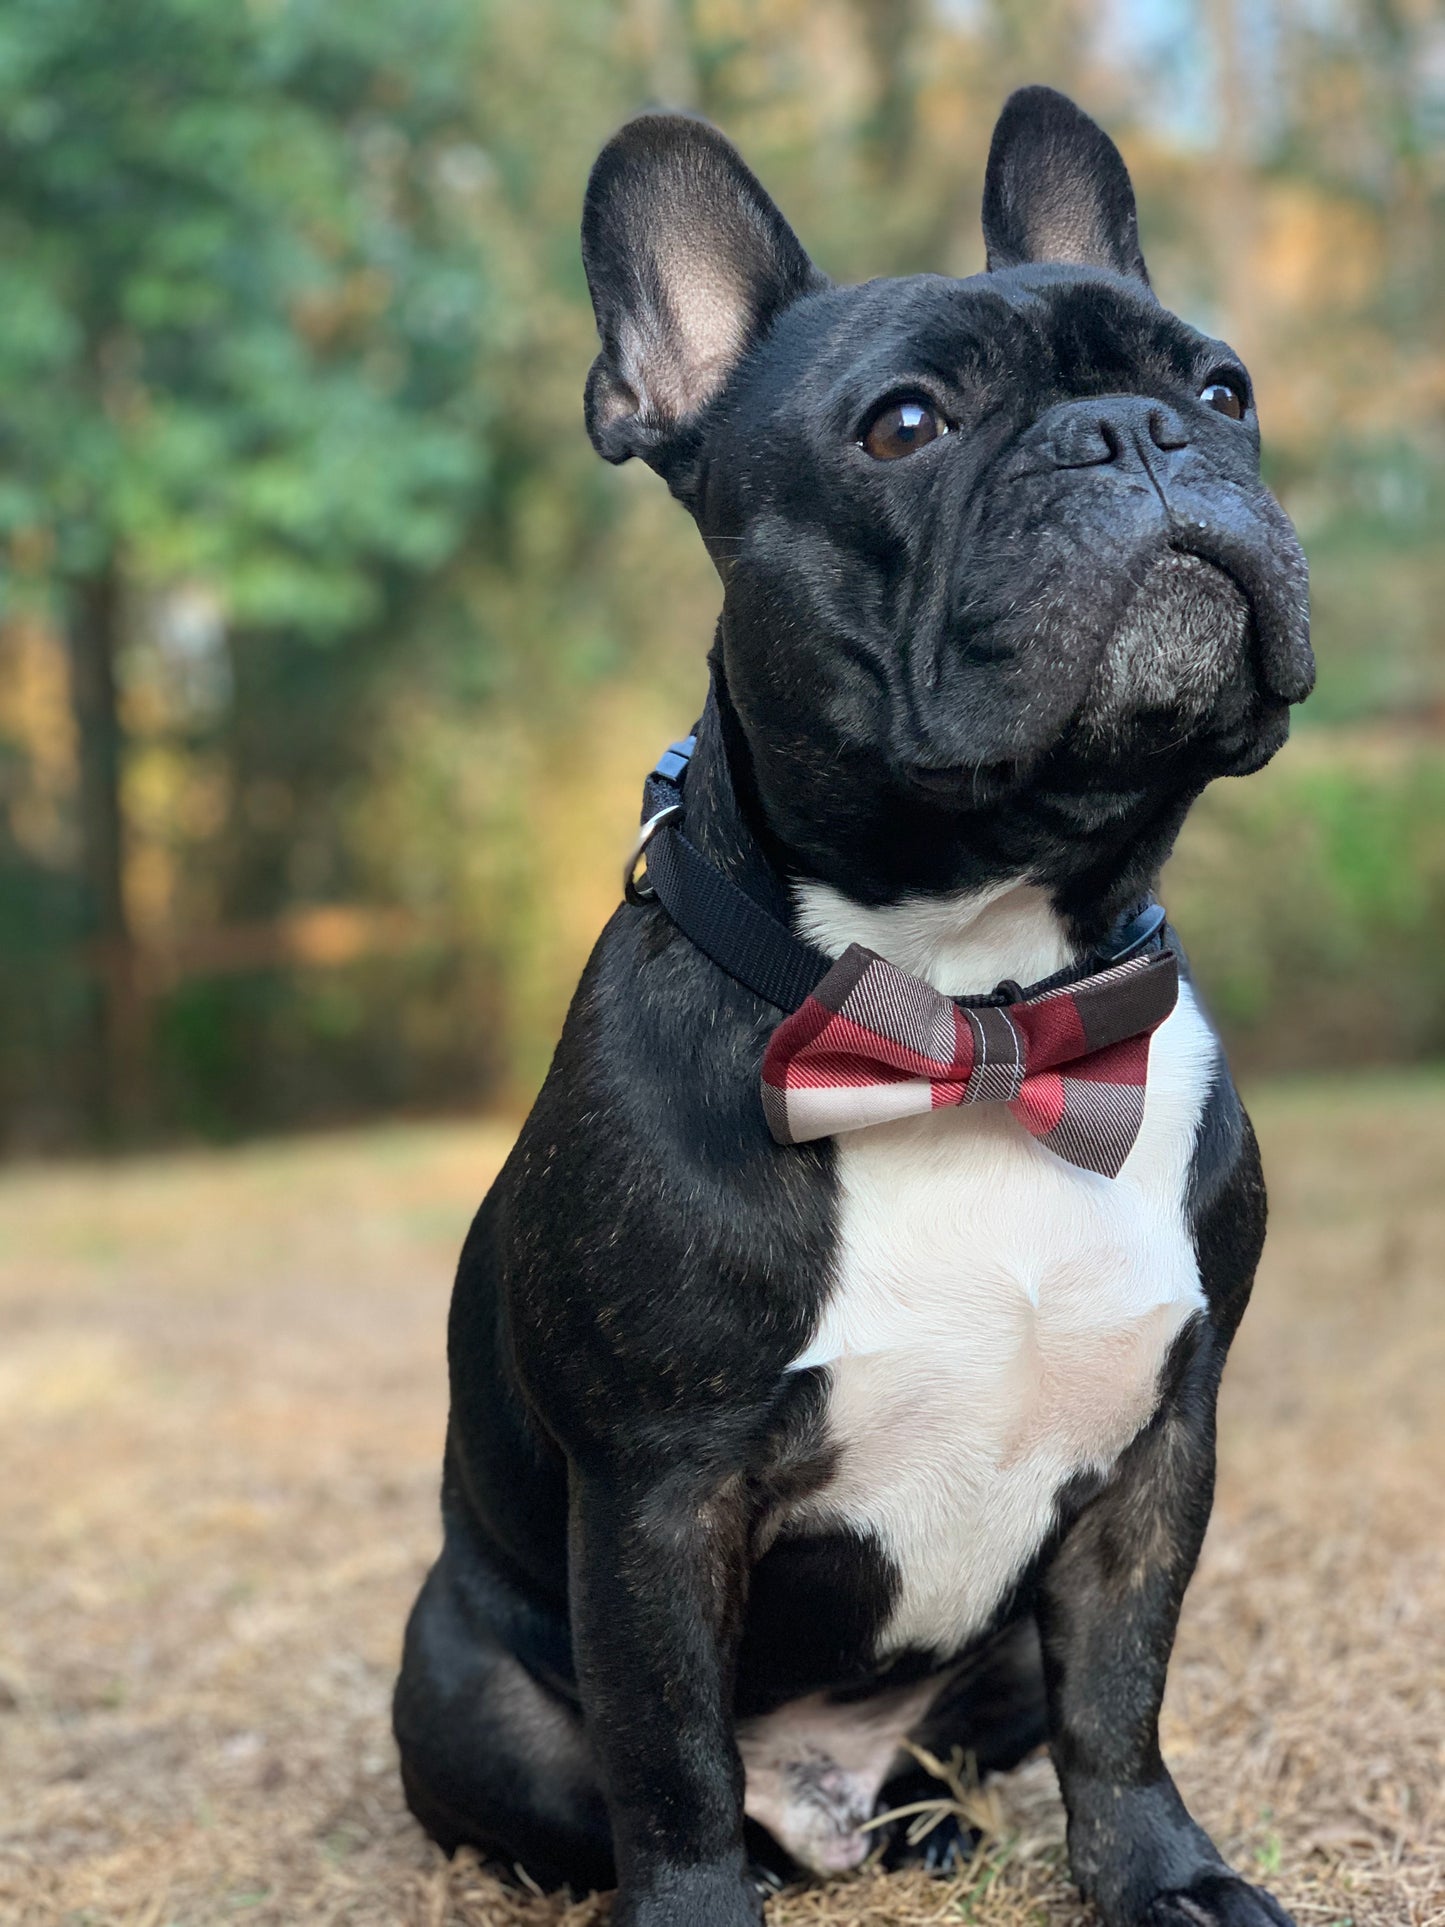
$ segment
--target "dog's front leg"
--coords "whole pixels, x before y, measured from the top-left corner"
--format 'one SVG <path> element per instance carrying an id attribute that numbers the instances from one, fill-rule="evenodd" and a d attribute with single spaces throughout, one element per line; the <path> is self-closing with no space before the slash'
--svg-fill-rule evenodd
<path id="1" fill-rule="evenodd" d="M 747 1522 L 740 1497 L 719 1491 L 719 1481 L 679 1467 L 610 1466 L 572 1475 L 570 1542 L 571 1612 L 579 1682 L 591 1742 L 601 1767 L 613 1827 L 619 1886 L 613 1927 L 756 1927 L 762 1905 L 748 1880 L 743 1843 L 744 1776 L 732 1722 L 733 1671 L 746 1587 Z"/>
<path id="2" fill-rule="evenodd" d="M 1278 1902 L 1233 1874 L 1186 1809 L 1160 1754 L 1158 1719 L 1179 1611 L 1209 1517 L 1214 1478 L 1214 1407 L 1219 1361 L 1207 1336 L 1163 1411 L 1127 1453 L 1110 1485 L 1074 1522 L 1044 1578 L 1039 1609 L 1049 1704 L 1051 1746 L 1069 1818 L 1069 1853 L 1074 1876 L 1110 1927 L 1292 1927 Z"/>

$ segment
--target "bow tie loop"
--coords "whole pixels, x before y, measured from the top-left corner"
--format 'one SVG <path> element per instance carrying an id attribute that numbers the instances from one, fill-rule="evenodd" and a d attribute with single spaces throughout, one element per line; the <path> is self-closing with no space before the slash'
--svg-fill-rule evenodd
<path id="1" fill-rule="evenodd" d="M 1126 959 L 1075 983 L 1006 1004 L 961 1005 L 861 945 L 852 945 L 771 1037 L 762 1071 L 763 1102 L 771 1131 L 779 1142 L 793 1144 L 964 1103 L 1002 1103 L 1041 1144 L 1078 1167 L 1116 1177 L 1142 1126 L 1150 1037 L 1176 1006 L 1179 980 L 1176 957 L 1166 948 Z"/>

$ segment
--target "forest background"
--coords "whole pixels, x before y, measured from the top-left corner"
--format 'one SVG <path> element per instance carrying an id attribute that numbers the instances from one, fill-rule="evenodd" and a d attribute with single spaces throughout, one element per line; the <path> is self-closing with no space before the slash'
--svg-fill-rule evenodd
<path id="1" fill-rule="evenodd" d="M 2 0 L 0 44 L 0 1144 L 11 1151 L 247 1132 L 404 1110 L 515 1108 L 537 1084 L 583 956 L 613 904 L 645 768 L 698 710 L 719 588 L 689 522 L 647 470 L 604 468 L 582 434 L 580 395 L 595 343 L 575 233 L 589 161 L 621 118 L 655 101 L 702 110 L 736 140 L 822 266 L 836 277 L 982 267 L 976 208 L 996 108 L 1023 81 L 1062 85 L 1112 130 L 1134 171 L 1150 268 L 1163 300 L 1241 350 L 1259 389 L 1269 474 L 1310 553 L 1320 687 L 1270 772 L 1205 797 L 1166 879 L 1167 899 L 1238 1059 L 1250 1071 L 1426 1061 L 1445 1051 L 1445 27 L 1434 0 L 526 0 Z"/>

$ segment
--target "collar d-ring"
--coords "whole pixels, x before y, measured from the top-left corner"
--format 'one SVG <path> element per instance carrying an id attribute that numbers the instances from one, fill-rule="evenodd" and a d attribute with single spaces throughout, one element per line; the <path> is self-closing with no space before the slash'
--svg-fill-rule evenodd
<path id="1" fill-rule="evenodd" d="M 625 862 L 623 873 L 623 890 L 628 904 L 641 905 L 655 900 L 656 893 L 651 885 L 638 883 L 636 874 L 638 866 L 655 834 L 668 822 L 683 815 L 683 806 L 679 803 L 665 806 L 649 818 L 642 826 Z"/>

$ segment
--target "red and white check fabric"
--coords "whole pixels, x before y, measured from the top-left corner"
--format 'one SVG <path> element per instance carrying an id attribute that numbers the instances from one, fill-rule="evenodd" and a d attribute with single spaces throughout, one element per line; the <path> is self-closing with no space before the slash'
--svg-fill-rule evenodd
<path id="1" fill-rule="evenodd" d="M 1073 1164 L 1110 1177 L 1118 1175 L 1142 1125 L 1150 1036 L 1174 1008 L 1178 994 L 1177 960 L 1169 950 L 1125 960 L 1077 983 L 1004 1006 L 962 1006 L 860 945 L 852 945 L 770 1040 L 761 1075 L 764 1105 L 772 1134 L 781 1143 L 796 1143 L 967 1102 L 1002 1103 L 1037 1140 Z"/>

